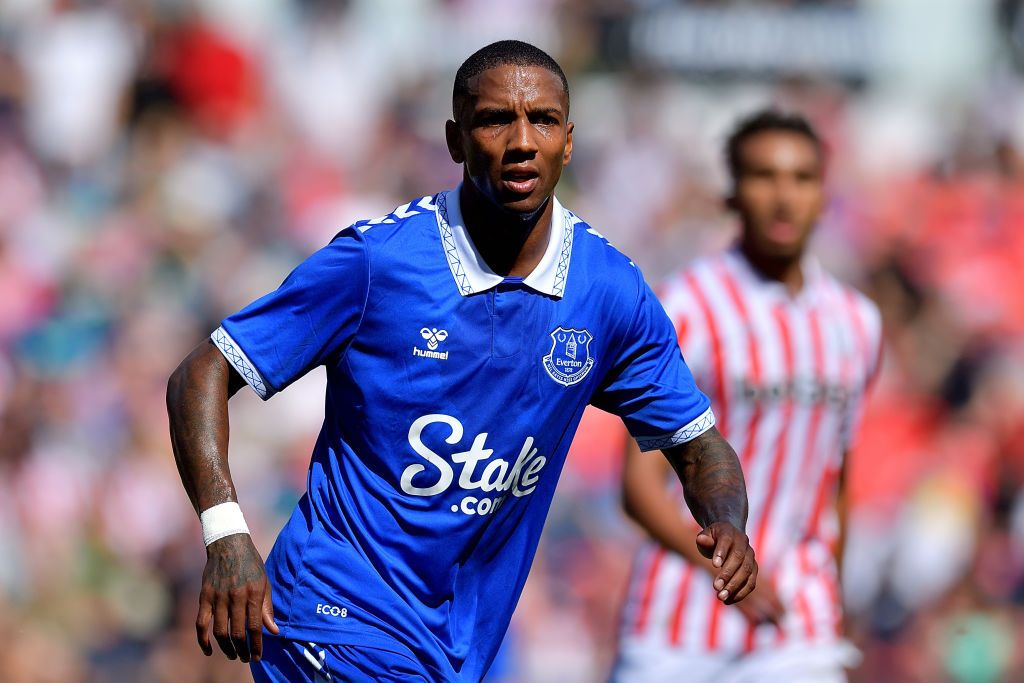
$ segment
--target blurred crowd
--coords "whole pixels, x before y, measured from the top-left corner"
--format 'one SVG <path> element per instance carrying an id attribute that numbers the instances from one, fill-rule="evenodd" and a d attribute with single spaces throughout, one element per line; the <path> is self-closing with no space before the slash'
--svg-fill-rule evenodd
<path id="1" fill-rule="evenodd" d="M 846 83 L 813 72 L 762 79 L 711 79 L 607 65 L 602 52 L 602 25 L 661 2 L 534 0 L 512 3 L 481 0 L 53 0 L 0 2 L 0 635 L 0 681 L 18 683 L 141 681 L 215 683 L 249 680 L 247 668 L 218 656 L 205 660 L 195 644 L 195 609 L 204 560 L 199 524 L 180 485 L 170 450 L 164 404 L 165 381 L 177 362 L 227 315 L 278 284 L 293 266 L 352 220 L 384 214 L 400 203 L 459 182 L 442 140 L 454 69 L 472 50 L 500 37 L 522 37 L 549 49 L 568 68 L 577 151 L 559 189 L 560 199 L 632 257 L 653 284 L 693 257 L 728 244 L 735 228 L 720 199 L 726 187 L 720 147 L 735 118 L 768 102 L 806 112 L 828 140 L 830 205 L 814 250 L 831 269 L 872 296 L 883 312 L 886 344 L 882 369 L 851 464 L 852 527 L 844 578 L 850 633 L 865 655 L 853 681 L 1005 682 L 1024 678 L 1024 82 L 993 43 L 990 65 L 964 90 L 908 94 L 898 84 Z M 490 681 L 600 681 L 610 662 L 624 584 L 637 536 L 618 510 L 618 466 L 625 437 L 615 417 L 589 412 L 565 470 L 531 578 Z M 323 375 L 315 372 L 265 406 L 247 391 L 232 400 L 231 464 L 241 503 L 260 549 L 265 553 L 304 486 L 306 465 L 322 416 Z M 781 13 L 808 3 L 770 2 Z M 995 16 L 995 2 L 972 5 Z"/>

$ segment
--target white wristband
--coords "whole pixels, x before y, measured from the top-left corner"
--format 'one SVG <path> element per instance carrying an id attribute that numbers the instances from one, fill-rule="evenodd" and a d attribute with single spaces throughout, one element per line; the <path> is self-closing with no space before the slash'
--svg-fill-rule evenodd
<path id="1" fill-rule="evenodd" d="M 203 532 L 204 542 L 207 547 L 212 543 L 227 536 L 240 533 L 249 534 L 249 530 L 244 519 L 242 512 L 238 504 L 234 502 L 225 502 L 211 507 L 203 511 L 200 515 Z"/>

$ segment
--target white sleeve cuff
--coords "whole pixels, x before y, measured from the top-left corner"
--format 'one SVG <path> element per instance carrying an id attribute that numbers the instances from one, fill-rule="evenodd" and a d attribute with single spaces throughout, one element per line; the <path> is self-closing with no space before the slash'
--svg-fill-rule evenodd
<path id="1" fill-rule="evenodd" d="M 274 392 L 255 366 L 248 358 L 242 349 L 222 327 L 218 327 L 209 337 L 212 341 L 252 389 L 264 400 L 268 399 Z"/>
<path id="2" fill-rule="evenodd" d="M 715 425 L 715 417 L 710 406 L 704 413 L 686 425 L 674 432 L 656 436 L 635 437 L 642 452 L 664 449 L 687 442 L 703 434 Z"/>

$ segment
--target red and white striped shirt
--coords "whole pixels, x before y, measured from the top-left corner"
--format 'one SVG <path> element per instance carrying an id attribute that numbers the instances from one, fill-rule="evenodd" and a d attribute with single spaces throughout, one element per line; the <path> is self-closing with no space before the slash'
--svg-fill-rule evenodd
<path id="1" fill-rule="evenodd" d="M 832 548 L 838 533 L 834 501 L 843 455 L 859 420 L 865 390 L 878 366 L 882 322 L 876 307 L 867 298 L 827 274 L 810 258 L 803 264 L 804 288 L 793 298 L 781 283 L 761 277 L 737 248 L 702 260 L 672 276 L 662 291 L 663 304 L 675 324 L 682 351 L 701 388 L 710 396 L 720 432 L 734 446 L 744 468 L 750 509 L 747 531 L 760 565 L 759 581 L 773 581 L 787 612 L 782 626 L 764 625 L 754 628 L 736 607 L 726 606 L 716 599 L 709 574 L 650 540 L 636 559 L 623 617 L 622 639 L 640 639 L 645 645 L 737 653 L 794 641 L 832 642 L 837 636 L 841 605 Z"/>

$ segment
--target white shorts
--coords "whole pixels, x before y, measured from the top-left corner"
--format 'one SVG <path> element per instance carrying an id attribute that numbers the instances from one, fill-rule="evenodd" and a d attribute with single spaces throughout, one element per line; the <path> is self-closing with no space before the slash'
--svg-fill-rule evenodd
<path id="1" fill-rule="evenodd" d="M 708 653 L 652 647 L 637 643 L 627 644 L 621 649 L 611 674 L 612 683 L 718 683 L 844 683 L 848 680 L 844 669 L 857 665 L 860 653 L 846 641 L 824 645 L 795 643 L 775 649 L 762 649 L 743 655 L 719 653 Z"/>

